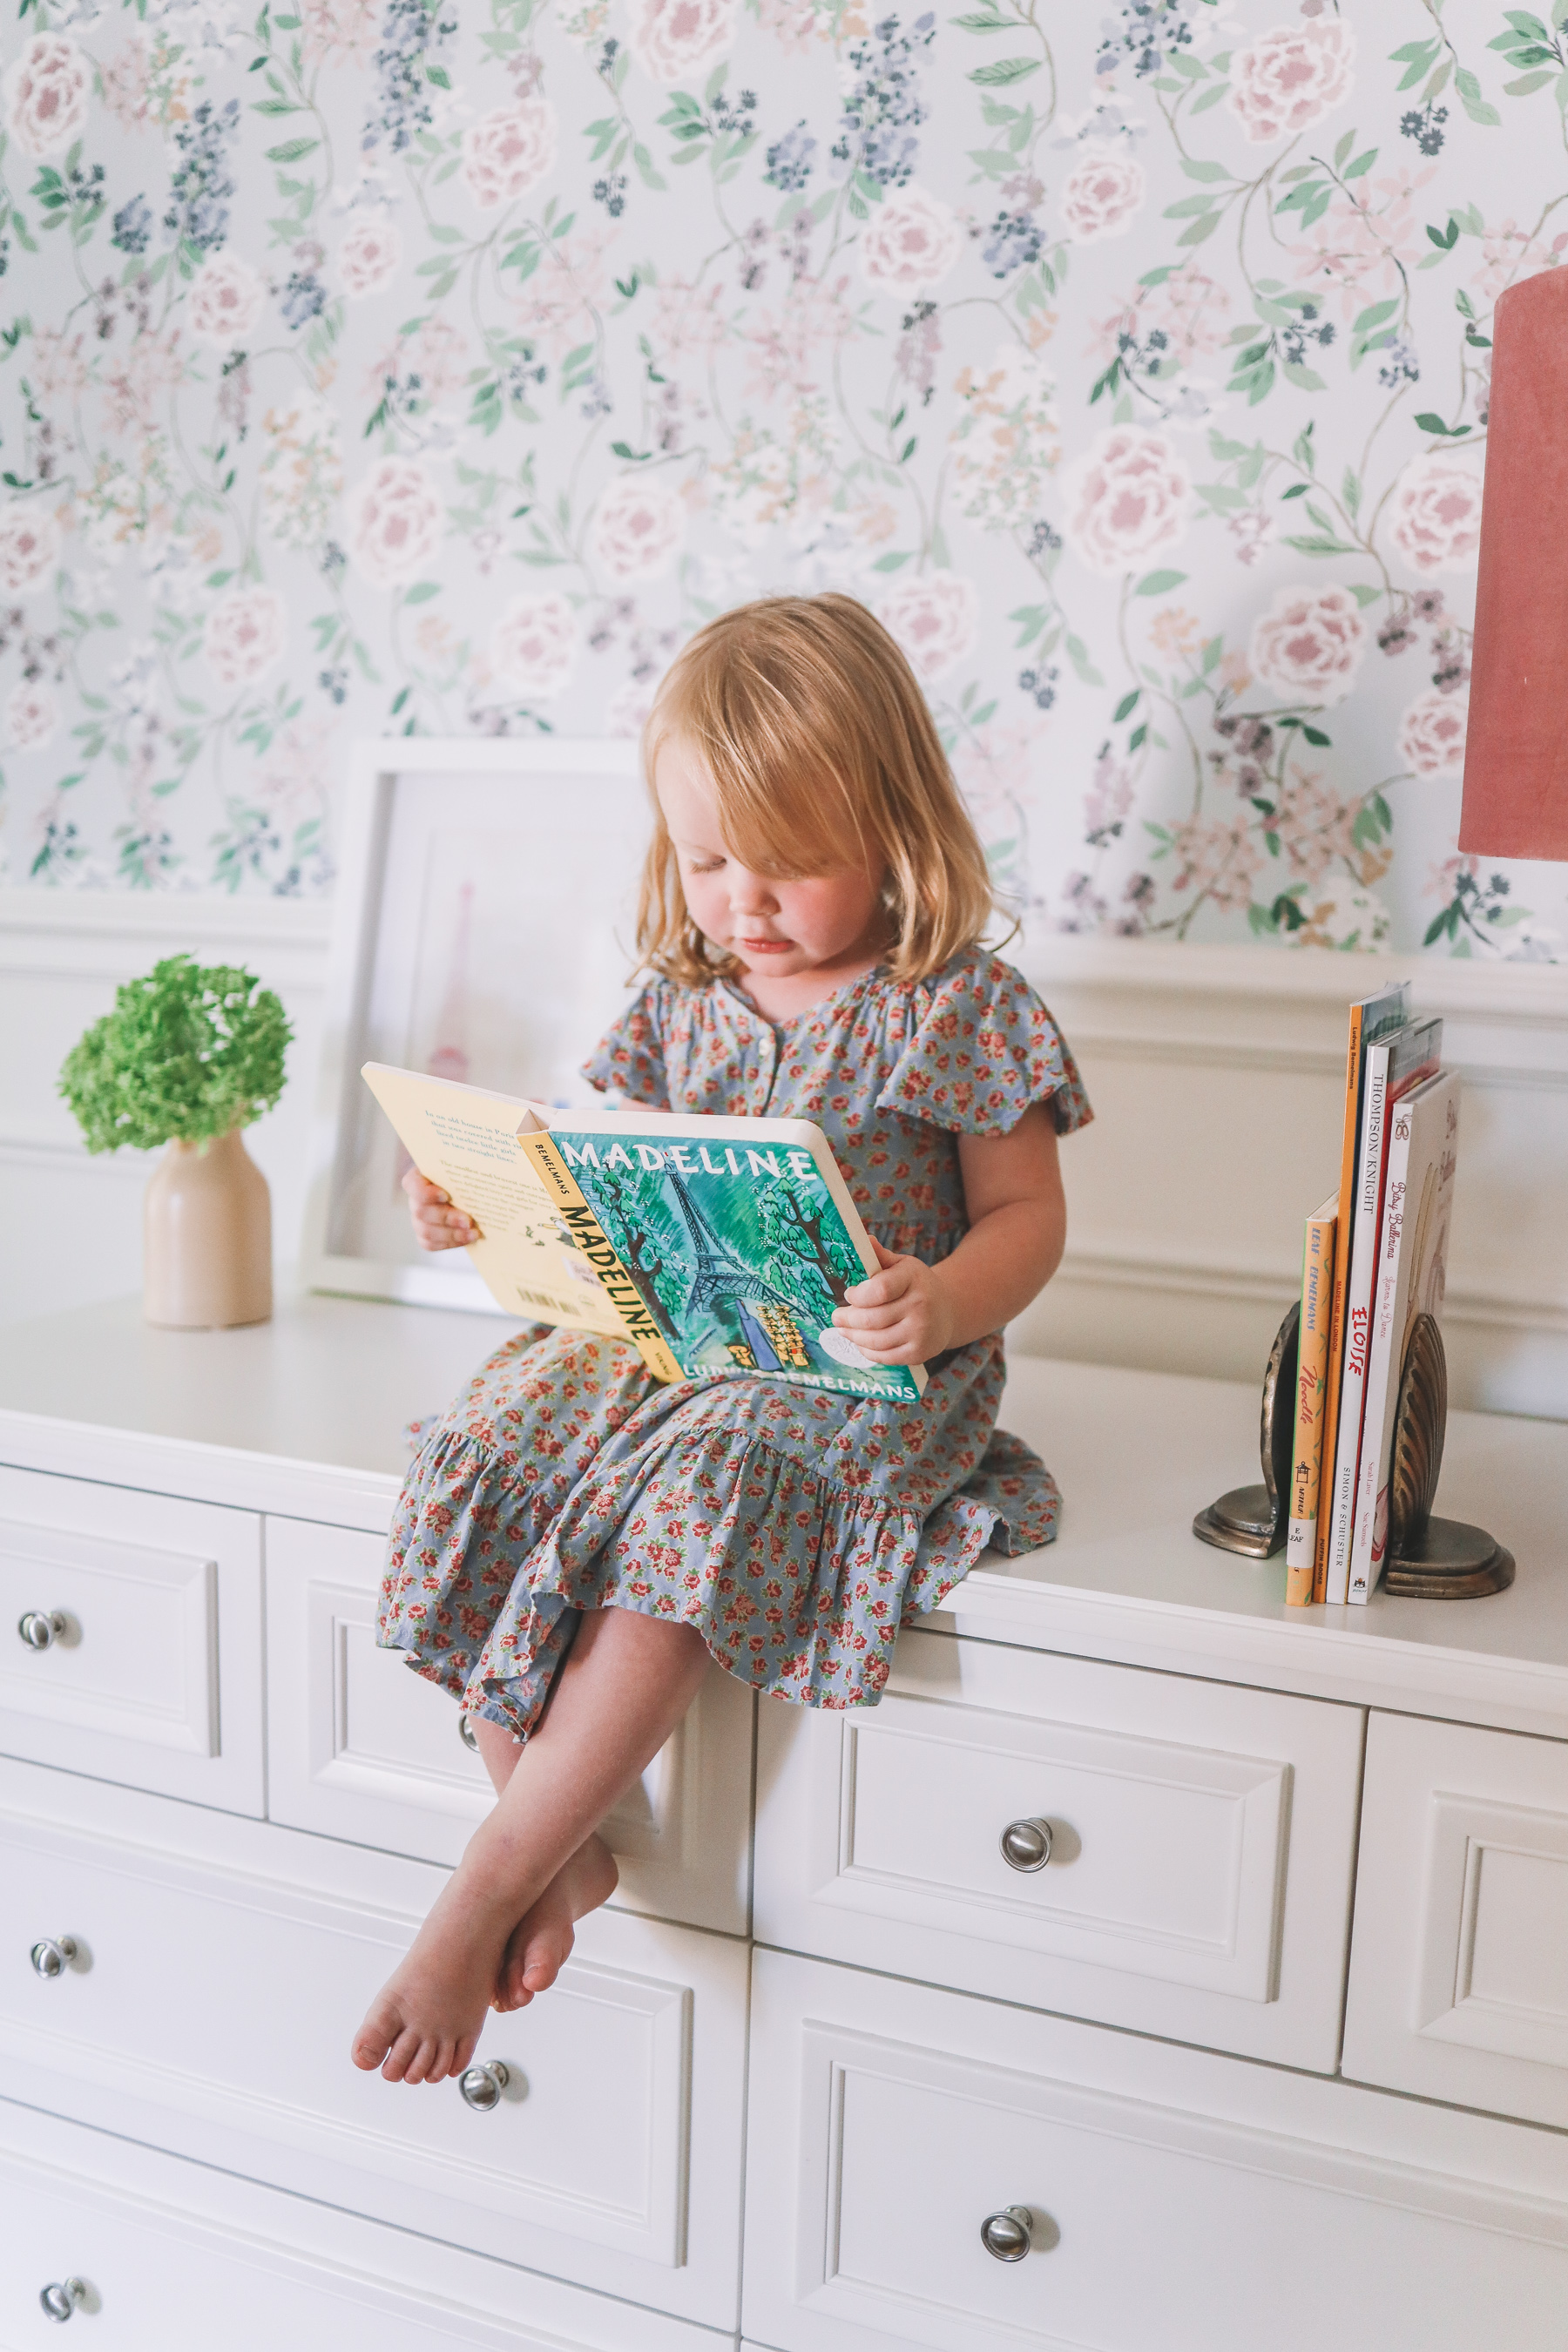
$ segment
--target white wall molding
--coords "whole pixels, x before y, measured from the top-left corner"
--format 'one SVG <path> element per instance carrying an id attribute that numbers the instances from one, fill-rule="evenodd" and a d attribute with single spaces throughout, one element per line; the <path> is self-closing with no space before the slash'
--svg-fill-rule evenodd
<path id="1" fill-rule="evenodd" d="M 272 1186 L 275 1248 L 283 1260 L 296 1255 L 307 1172 L 307 1133 L 320 1043 L 331 918 L 328 903 L 205 894 L 97 892 L 12 887 L 0 890 L 0 1213 L 8 1234 L 0 1250 L 0 1321 L 136 1289 L 140 1281 L 140 1196 L 155 1155 L 132 1151 L 89 1155 L 57 1088 L 60 1062 L 85 1028 L 111 1006 L 114 989 L 168 954 L 187 950 L 202 961 L 243 963 L 279 993 L 294 1028 L 285 1095 L 278 1109 L 247 1131 L 247 1143 Z"/>

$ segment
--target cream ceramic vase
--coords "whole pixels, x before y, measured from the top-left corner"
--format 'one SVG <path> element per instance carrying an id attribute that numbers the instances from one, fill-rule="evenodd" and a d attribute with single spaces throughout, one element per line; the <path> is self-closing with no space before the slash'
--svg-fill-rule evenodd
<path id="1" fill-rule="evenodd" d="M 237 1126 L 218 1139 L 195 1143 L 173 1139 L 149 1182 L 144 1199 L 143 1297 L 145 1320 L 155 1326 L 182 1328 L 236 1326 L 267 1320 L 272 1312 L 270 1202 L 268 1181 L 247 1153 Z"/>

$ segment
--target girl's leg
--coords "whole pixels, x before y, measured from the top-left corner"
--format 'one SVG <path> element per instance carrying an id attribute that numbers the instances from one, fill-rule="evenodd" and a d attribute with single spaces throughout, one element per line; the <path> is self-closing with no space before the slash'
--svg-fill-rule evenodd
<path id="1" fill-rule="evenodd" d="M 578 1847 L 514 1928 L 504 1953 L 491 2005 L 500 2012 L 515 2011 L 552 1983 L 574 1947 L 575 1922 L 611 1897 L 619 1874 L 607 1845 L 595 1831 Z M 523 1745 L 504 1727 L 480 1717 L 474 1723 L 479 1749 L 499 1797 L 521 1757 Z"/>
<path id="2" fill-rule="evenodd" d="M 538 1731 L 526 1742 L 488 1819 L 480 1824 L 404 1961 L 373 2003 L 352 2049 L 356 2065 L 381 2068 L 387 2080 L 439 2081 L 464 2069 L 471 2059 L 511 1935 L 681 1720 L 707 1668 L 707 1649 L 697 1630 L 614 1608 L 584 1614 Z"/>

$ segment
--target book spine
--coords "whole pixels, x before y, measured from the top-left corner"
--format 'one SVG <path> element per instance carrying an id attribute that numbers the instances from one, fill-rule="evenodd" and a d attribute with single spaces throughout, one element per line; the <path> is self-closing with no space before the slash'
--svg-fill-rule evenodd
<path id="1" fill-rule="evenodd" d="M 1351 1217 L 1360 1097 L 1363 1008 L 1356 1003 L 1350 1009 L 1345 1108 L 1339 1196 L 1341 1214 L 1331 1292 L 1329 1354 L 1326 1372 L 1321 1458 L 1324 1480 L 1331 1479 L 1337 1436 L 1343 1348 L 1345 1298 L 1351 1257 Z M 1326 1601 L 1330 1513 L 1320 1507 L 1317 1521 L 1313 1601 Z"/>
<path id="2" fill-rule="evenodd" d="M 572 1231 L 578 1248 L 593 1265 L 621 1321 L 626 1338 L 637 1346 L 647 1367 L 657 1380 L 674 1384 L 687 1377 L 661 1333 L 644 1295 L 622 1262 L 563 1159 L 545 1132 L 519 1134 L 518 1145 L 532 1160 L 549 1193 L 560 1203 L 563 1219 Z"/>
<path id="3" fill-rule="evenodd" d="M 1337 1218 L 1315 1213 L 1306 1221 L 1298 1361 L 1297 1418 L 1287 1551 L 1287 1604 L 1307 1606 L 1313 1595 L 1331 1300 L 1331 1286 Z"/>
<path id="4" fill-rule="evenodd" d="M 1339 1416 L 1329 1517 L 1326 1597 L 1331 1603 L 1347 1601 L 1354 1501 L 1360 1454 L 1384 1160 L 1386 1089 L 1390 1055 L 1387 1046 L 1373 1046 L 1368 1055 L 1344 1322 Z"/>
<path id="5" fill-rule="evenodd" d="M 1387 1471 L 1392 1427 L 1390 1384 L 1398 1378 L 1394 1360 L 1394 1318 L 1398 1292 L 1412 1127 L 1408 1111 L 1394 1118 L 1378 1251 L 1371 1349 L 1368 1364 L 1361 1461 L 1356 1482 L 1348 1593 L 1351 1601 L 1364 1604 L 1369 1597 L 1379 1495 Z"/>

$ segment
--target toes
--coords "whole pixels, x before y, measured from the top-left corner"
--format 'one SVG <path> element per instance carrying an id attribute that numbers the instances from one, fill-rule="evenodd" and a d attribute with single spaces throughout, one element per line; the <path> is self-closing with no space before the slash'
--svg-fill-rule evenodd
<path id="1" fill-rule="evenodd" d="M 454 2073 L 454 2043 L 448 2039 L 438 2043 L 433 2062 L 424 2079 L 432 2084 L 441 2083 Z"/>
<path id="2" fill-rule="evenodd" d="M 455 2074 L 460 2074 L 468 2069 L 473 2059 L 479 2037 L 479 2032 L 476 2032 L 460 2039 L 456 2046 L 450 2071 Z"/>
<path id="3" fill-rule="evenodd" d="M 386 2056 L 381 2070 L 384 2079 L 392 2082 L 399 2082 L 406 2079 L 422 2046 L 422 2037 L 412 2029 L 406 2029 L 398 2034 Z"/>
<path id="4" fill-rule="evenodd" d="M 368 2013 L 353 2043 L 351 2055 L 356 2066 L 369 2072 L 381 2065 L 399 2032 L 401 2021 L 395 2009 L 378 2005 Z"/>

